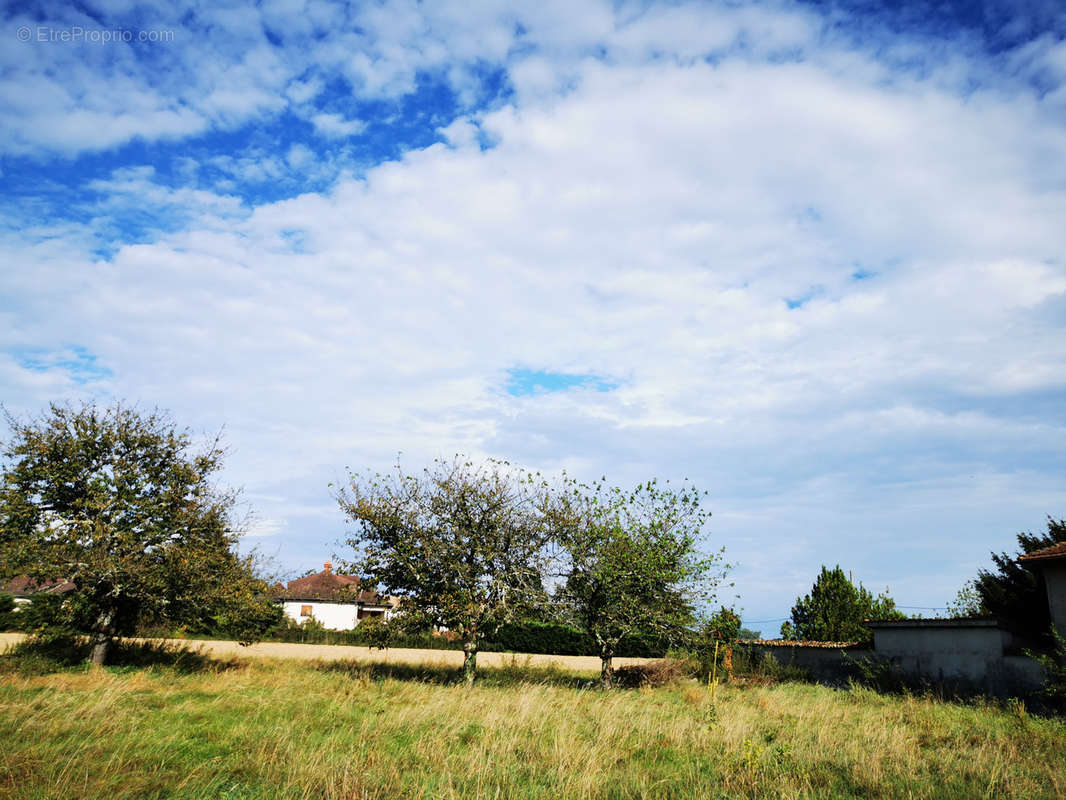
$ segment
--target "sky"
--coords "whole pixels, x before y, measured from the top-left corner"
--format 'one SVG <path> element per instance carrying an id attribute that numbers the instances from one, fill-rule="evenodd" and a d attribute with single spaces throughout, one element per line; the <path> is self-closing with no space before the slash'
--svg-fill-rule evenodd
<path id="1" fill-rule="evenodd" d="M 121 1 L 4 5 L 0 37 L 0 401 L 19 418 L 63 401 L 162 407 L 200 436 L 223 430 L 230 452 L 222 477 L 254 516 L 245 540 L 294 574 L 345 554 L 346 523 L 331 493 L 349 470 L 386 470 L 399 459 L 412 471 L 457 452 L 620 485 L 686 479 L 707 492 L 706 549 L 724 548 L 734 586 L 720 591 L 751 627 L 772 635 L 824 565 L 838 564 L 873 591 L 888 590 L 905 612 L 934 616 L 996 551 L 1013 550 L 1015 534 L 1066 515 L 1066 7 L 1049 2 L 536 2 L 329 3 L 299 0 L 194 5 Z"/>

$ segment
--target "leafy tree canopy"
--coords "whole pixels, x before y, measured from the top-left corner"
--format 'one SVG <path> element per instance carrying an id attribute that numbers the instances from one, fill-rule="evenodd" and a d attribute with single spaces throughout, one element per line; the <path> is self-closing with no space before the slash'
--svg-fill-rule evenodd
<path id="1" fill-rule="evenodd" d="M 112 637 L 132 633 L 139 625 L 169 623 L 212 624 L 243 640 L 254 638 L 258 629 L 275 620 L 278 613 L 264 595 L 267 587 L 252 576 L 251 562 L 235 552 L 240 529 L 233 515 L 235 493 L 215 487 L 210 478 L 221 468 L 223 453 L 218 438 L 196 453 L 188 431 L 178 430 L 164 412 L 142 413 L 120 404 L 107 408 L 53 404 L 41 418 L 22 420 L 7 416 L 11 437 L 4 443 L 0 507 L 0 578 L 24 574 L 39 580 L 64 579 L 75 584 L 58 609 L 74 627 L 88 626 L 93 635 L 92 663 L 103 664 Z"/>
<path id="2" fill-rule="evenodd" d="M 420 622 L 446 628 L 460 636 L 464 646 L 464 677 L 472 684 L 476 673 L 476 656 L 481 643 L 505 623 L 527 617 L 535 605 L 546 598 L 542 582 L 551 549 L 551 537 L 542 508 L 546 483 L 537 475 L 516 470 L 505 462 L 491 460 L 478 464 L 458 456 L 451 461 L 437 460 L 420 474 L 407 474 L 398 463 L 392 475 L 349 475 L 349 485 L 339 492 L 336 499 L 356 530 L 348 542 L 357 555 L 345 566 L 389 593 L 403 598 L 403 616 L 407 624 Z"/>
<path id="3" fill-rule="evenodd" d="M 865 642 L 870 640 L 871 634 L 863 623 L 868 620 L 902 619 L 904 615 L 896 609 L 894 601 L 886 593 L 875 596 L 861 585 L 855 587 L 838 565 L 831 570 L 823 565 L 821 572 L 808 595 L 797 600 L 791 611 L 791 619 L 782 624 L 781 638 L 805 641 Z"/>
<path id="4" fill-rule="evenodd" d="M 990 614 L 983 605 L 980 594 L 977 589 L 975 579 L 965 583 L 963 587 L 957 592 L 955 598 L 947 607 L 947 613 L 948 617 L 957 619 L 961 618 L 980 617 Z"/>
<path id="5" fill-rule="evenodd" d="M 722 565 L 722 551 L 708 556 L 698 549 L 709 513 L 700 505 L 705 494 L 687 485 L 676 488 L 650 481 L 628 491 L 607 485 L 604 481 L 586 485 L 567 478 L 561 491 L 551 497 L 549 516 L 570 564 L 558 597 L 569 609 L 576 624 L 594 637 L 600 649 L 602 682 L 610 682 L 611 662 L 620 641 L 629 635 L 648 634 L 664 637 L 680 636 L 693 622 L 696 609 L 712 600 L 727 565 Z"/>

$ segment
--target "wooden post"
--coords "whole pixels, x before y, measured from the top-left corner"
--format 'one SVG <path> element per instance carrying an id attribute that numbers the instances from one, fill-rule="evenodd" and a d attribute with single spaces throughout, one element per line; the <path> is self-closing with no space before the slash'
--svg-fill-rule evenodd
<path id="1" fill-rule="evenodd" d="M 714 699 L 718 682 L 717 677 L 717 658 L 719 645 L 719 641 L 716 639 L 714 654 L 712 662 L 712 671 L 709 675 L 709 687 L 711 692 L 712 700 Z M 713 674 L 713 680 L 711 679 Z"/>

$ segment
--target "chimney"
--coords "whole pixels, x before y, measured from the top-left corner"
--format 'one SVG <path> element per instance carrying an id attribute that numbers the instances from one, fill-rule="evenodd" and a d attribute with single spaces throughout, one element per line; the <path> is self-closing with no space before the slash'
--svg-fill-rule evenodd
<path id="1" fill-rule="evenodd" d="M 324 564 L 324 572 L 331 575 L 333 566 L 331 561 L 326 561 Z"/>

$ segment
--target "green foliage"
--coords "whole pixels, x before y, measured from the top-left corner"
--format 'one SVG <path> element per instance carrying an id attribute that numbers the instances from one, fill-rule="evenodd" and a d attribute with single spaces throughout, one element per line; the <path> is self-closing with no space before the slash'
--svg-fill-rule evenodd
<path id="1" fill-rule="evenodd" d="M 944 704 L 924 697 L 886 697 L 867 690 L 843 691 L 796 683 L 721 686 L 715 698 L 703 687 L 686 685 L 620 693 L 608 700 L 576 683 L 524 667 L 486 670 L 484 685 L 462 693 L 450 686 L 455 677 L 439 667 L 379 664 L 250 661 L 244 668 L 184 675 L 165 667 L 30 681 L 11 675 L 0 677 L 0 728 L 5 800 L 84 798 L 199 800 L 206 798 L 403 798 L 410 800 L 498 797 L 534 800 L 662 797 L 680 800 L 715 798 L 1047 798 L 1060 796 L 1066 747 L 1062 721 L 1029 717 L 1023 722 L 993 704 Z"/>
<path id="2" fill-rule="evenodd" d="M 367 646 L 381 650 L 387 649 L 392 645 L 395 631 L 393 626 L 382 616 L 371 616 L 360 621 L 356 629 L 361 639 Z"/>
<path id="3" fill-rule="evenodd" d="M 562 655 L 589 655 L 598 654 L 595 640 L 587 633 L 573 626 L 538 622 L 520 622 L 503 625 L 486 645 L 485 649 L 491 650 Z"/>
<path id="4" fill-rule="evenodd" d="M 5 444 L 0 501 L 0 563 L 4 578 L 24 574 L 39 580 L 66 579 L 76 586 L 40 621 L 64 630 L 90 630 L 94 639 L 93 662 L 102 664 L 112 637 L 133 633 L 140 626 L 169 623 L 211 624 L 244 641 L 255 637 L 258 627 L 273 614 L 264 584 L 252 577 L 250 561 L 235 554 L 240 528 L 232 513 L 236 494 L 217 488 L 211 478 L 221 467 L 223 451 L 217 438 L 200 452 L 193 452 L 190 433 L 180 430 L 160 411 L 143 414 L 121 405 L 101 409 L 89 403 L 77 408 L 53 404 L 43 417 L 23 421 L 7 416 L 12 435 Z"/>
<path id="5" fill-rule="evenodd" d="M 733 646 L 737 640 L 740 629 L 740 616 L 733 609 L 724 607 L 705 620 L 695 633 L 689 636 L 684 646 L 688 650 L 698 678 L 702 681 L 707 680 L 708 676 L 722 671 L 724 675 L 732 671 Z"/>
<path id="6" fill-rule="evenodd" d="M 1066 712 L 1066 640 L 1060 632 L 1052 627 L 1049 634 L 1054 643 L 1054 648 L 1051 653 L 1043 652 L 1026 651 L 1026 655 L 1035 660 L 1043 667 L 1045 674 L 1045 684 L 1037 693 L 1038 697 L 1051 709 L 1061 714 Z"/>
<path id="7" fill-rule="evenodd" d="M 327 630 L 321 622 L 316 618 L 312 616 L 299 623 L 291 622 L 292 625 L 297 626 L 305 632 L 305 634 L 313 636 L 319 634 L 327 633 Z"/>
<path id="8" fill-rule="evenodd" d="M 736 675 L 754 683 L 766 684 L 782 682 L 811 682 L 810 671 L 795 664 L 781 664 L 771 652 L 760 652 L 756 649 L 740 647 L 736 651 L 734 657 L 734 669 Z"/>
<path id="9" fill-rule="evenodd" d="M 711 598 L 722 574 L 721 553 L 707 557 L 695 547 L 708 513 L 699 506 L 703 494 L 687 486 L 677 489 L 659 487 L 653 480 L 628 493 L 600 482 L 588 486 L 568 479 L 553 487 L 536 475 L 517 472 L 501 461 L 478 465 L 458 460 L 436 462 L 420 476 L 406 475 L 398 465 L 394 476 L 350 476 L 350 486 L 339 492 L 338 501 L 357 531 L 349 541 L 357 557 L 345 567 L 404 600 L 404 618 L 417 624 L 442 626 L 458 634 L 469 657 L 486 646 L 532 652 L 584 652 L 591 637 L 608 671 L 610 659 L 624 651 L 658 655 L 689 633 L 695 605 Z M 553 599 L 544 591 L 544 581 L 561 550 L 568 562 L 564 585 Z M 571 620 L 579 630 L 549 624 L 539 627 L 517 623 L 530 618 Z"/>
<path id="10" fill-rule="evenodd" d="M 741 628 L 741 619 L 735 610 L 728 608 L 722 608 L 705 623 L 705 636 L 709 639 L 727 642 L 734 642 L 739 636 Z"/>
<path id="11" fill-rule="evenodd" d="M 482 649 L 490 651 L 567 655 L 600 656 L 600 648 L 593 636 L 577 627 L 562 624 L 526 621 L 502 626 L 493 637 L 485 641 Z M 653 633 L 638 631 L 619 640 L 614 656 L 623 657 L 656 658 L 664 656 L 677 643 L 676 639 L 657 636 Z"/>
<path id="12" fill-rule="evenodd" d="M 738 631 L 737 638 L 745 640 L 760 640 L 762 637 L 762 632 L 746 628 L 747 627 L 741 627 Z"/>
<path id="13" fill-rule="evenodd" d="M 350 476 L 350 486 L 338 493 L 338 503 L 356 530 L 349 542 L 357 557 L 345 566 L 388 593 L 404 598 L 404 615 L 417 624 L 443 626 L 459 635 L 468 654 L 463 673 L 473 682 L 477 649 L 505 623 L 524 617 L 545 597 L 542 581 L 551 536 L 540 509 L 544 483 L 537 475 L 519 472 L 503 462 L 491 460 L 479 465 L 457 458 L 451 461 L 437 460 L 419 476 L 406 474 L 398 463 L 394 476 Z"/>
<path id="14" fill-rule="evenodd" d="M 373 626 L 368 630 L 362 621 L 354 630 L 332 630 L 324 628 L 318 621 L 312 618 L 301 624 L 285 616 L 283 620 L 263 634 L 264 640 L 297 643 L 360 646 L 376 646 L 373 639 Z M 461 644 L 441 636 L 436 636 L 428 632 L 420 632 L 404 630 L 393 622 L 389 622 L 389 647 L 446 650 L 454 650 L 461 649 Z"/>
<path id="15" fill-rule="evenodd" d="M 809 594 L 797 600 L 791 611 L 791 620 L 782 625 L 781 637 L 794 640 L 848 642 L 867 642 L 871 640 L 871 632 L 862 624 L 867 620 L 903 619 L 904 615 L 896 609 L 894 601 L 885 593 L 875 597 L 861 585 L 854 586 L 838 565 L 831 570 L 823 567 Z"/>
<path id="16" fill-rule="evenodd" d="M 92 610 L 84 598 L 75 594 L 36 594 L 29 604 L 24 604 L 15 615 L 15 623 L 18 629 L 33 636 L 42 636 L 50 638 L 71 638 L 90 632 L 93 620 Z"/>
<path id="17" fill-rule="evenodd" d="M 695 606 L 711 601 L 724 571 L 720 553 L 708 556 L 697 549 L 709 513 L 700 506 L 705 494 L 687 485 L 680 488 L 662 487 L 652 480 L 628 492 L 600 481 L 589 485 L 565 479 L 563 489 L 550 498 L 548 512 L 558 538 L 570 561 L 565 580 L 557 599 L 568 608 L 570 617 L 596 641 L 603 664 L 603 683 L 610 681 L 610 663 L 624 640 L 640 634 L 669 642 L 685 639 L 694 621 Z"/>
<path id="18" fill-rule="evenodd" d="M 992 554 L 995 571 L 980 570 L 974 583 L 983 611 L 995 617 L 1005 626 L 1019 636 L 1045 648 L 1054 646 L 1049 634 L 1051 623 L 1045 588 L 1040 577 L 1020 564 L 1017 557 L 1066 541 L 1066 520 L 1055 521 L 1049 517 L 1047 534 L 1018 533 L 1017 538 L 1019 551 L 1014 557 L 1006 553 Z"/>
<path id="19" fill-rule="evenodd" d="M 12 595 L 0 593 L 0 631 L 16 630 L 18 623 L 18 612 L 15 611 L 16 606 L 14 598 Z"/>
<path id="20" fill-rule="evenodd" d="M 989 613 L 984 607 L 975 581 L 971 580 L 966 582 L 963 587 L 959 589 L 954 600 L 947 608 L 947 615 L 952 618 L 965 618 L 985 616 Z"/>
<path id="21" fill-rule="evenodd" d="M 482 640 L 481 651 L 556 655 L 599 656 L 599 648 L 591 636 L 577 628 L 561 624 L 528 621 L 502 625 L 494 636 Z M 286 616 L 282 621 L 264 633 L 262 639 L 269 641 L 378 647 L 381 640 L 373 623 L 368 627 L 369 619 L 363 621 L 353 630 L 338 631 L 325 629 L 314 619 L 301 624 Z M 412 630 L 399 624 L 402 618 L 397 617 L 387 623 L 388 647 L 441 650 L 461 650 L 464 644 L 458 639 L 421 630 Z M 616 655 L 620 657 L 656 658 L 665 656 L 671 648 L 671 642 L 639 633 L 620 641 Z"/>

